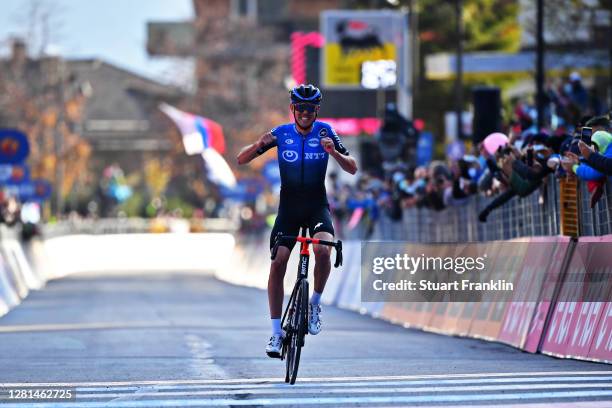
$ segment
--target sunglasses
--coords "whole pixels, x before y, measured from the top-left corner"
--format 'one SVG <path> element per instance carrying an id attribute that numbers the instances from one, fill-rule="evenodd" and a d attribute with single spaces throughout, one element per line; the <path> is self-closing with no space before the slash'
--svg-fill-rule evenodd
<path id="1" fill-rule="evenodd" d="M 317 107 L 317 105 L 306 103 L 297 103 L 299 104 L 294 104 L 294 106 L 295 110 L 299 112 L 303 112 L 305 111 L 311 113 L 315 112 Z"/>

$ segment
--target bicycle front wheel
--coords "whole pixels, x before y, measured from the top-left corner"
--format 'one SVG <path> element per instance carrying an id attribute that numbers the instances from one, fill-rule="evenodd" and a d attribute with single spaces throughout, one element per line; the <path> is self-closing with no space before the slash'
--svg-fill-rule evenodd
<path id="1" fill-rule="evenodd" d="M 287 363 L 286 381 L 289 380 L 290 384 L 294 384 L 296 380 L 300 361 L 301 349 L 304 344 L 304 339 L 307 329 L 308 299 L 308 281 L 304 279 L 300 282 L 298 290 L 294 299 L 292 318 L 290 320 L 290 336 L 288 340 L 286 365 Z"/>

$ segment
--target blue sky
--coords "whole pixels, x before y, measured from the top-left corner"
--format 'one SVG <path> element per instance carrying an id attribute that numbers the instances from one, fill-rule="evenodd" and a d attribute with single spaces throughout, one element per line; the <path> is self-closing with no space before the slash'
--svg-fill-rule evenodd
<path id="1" fill-rule="evenodd" d="M 149 58 L 146 53 L 146 21 L 170 21 L 191 20 L 193 16 L 192 0 L 2 0 L 2 10 L 0 14 L 0 50 L 4 56 L 8 53 L 8 38 L 14 35 L 27 36 L 28 27 L 32 27 L 31 21 L 37 21 L 33 53 L 37 52 L 40 47 L 41 17 L 33 20 L 28 17 L 32 4 L 40 3 L 40 10 L 49 11 L 49 42 L 52 49 L 64 56 L 71 58 L 87 58 L 96 57 L 149 77 L 168 82 L 181 82 L 181 78 L 174 78 L 188 75 L 190 62 L 169 58 Z M 168 75 L 176 70 L 178 75 Z"/>

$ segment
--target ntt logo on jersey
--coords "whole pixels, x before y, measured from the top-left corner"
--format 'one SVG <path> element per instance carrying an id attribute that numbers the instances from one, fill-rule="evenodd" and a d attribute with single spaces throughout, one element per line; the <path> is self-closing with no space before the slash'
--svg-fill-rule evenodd
<path id="1" fill-rule="evenodd" d="M 315 148 L 314 147 L 320 146 L 319 145 L 319 139 L 313 138 L 312 138 L 307 141 L 308 146 Z"/>
<path id="2" fill-rule="evenodd" d="M 326 157 L 326 153 L 324 152 L 320 152 L 322 153 L 305 153 L 305 155 L 304 155 L 306 160 L 313 160 L 323 159 Z"/>
<path id="3" fill-rule="evenodd" d="M 282 152 L 282 157 L 285 161 L 290 162 L 295 162 L 298 158 L 298 154 L 296 151 L 290 150 L 286 150 Z"/>

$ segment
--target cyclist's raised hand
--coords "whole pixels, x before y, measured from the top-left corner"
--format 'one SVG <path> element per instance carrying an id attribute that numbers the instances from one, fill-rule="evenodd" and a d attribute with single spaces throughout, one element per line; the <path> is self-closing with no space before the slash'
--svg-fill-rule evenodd
<path id="1" fill-rule="evenodd" d="M 331 138 L 327 137 L 324 137 L 320 139 L 320 142 L 324 149 L 327 153 L 331 153 L 334 149 L 334 144 Z"/>
<path id="2" fill-rule="evenodd" d="M 257 144 L 258 148 L 262 148 L 268 146 L 268 145 L 273 143 L 276 141 L 276 137 L 269 132 L 262 135 L 257 142 Z"/>

